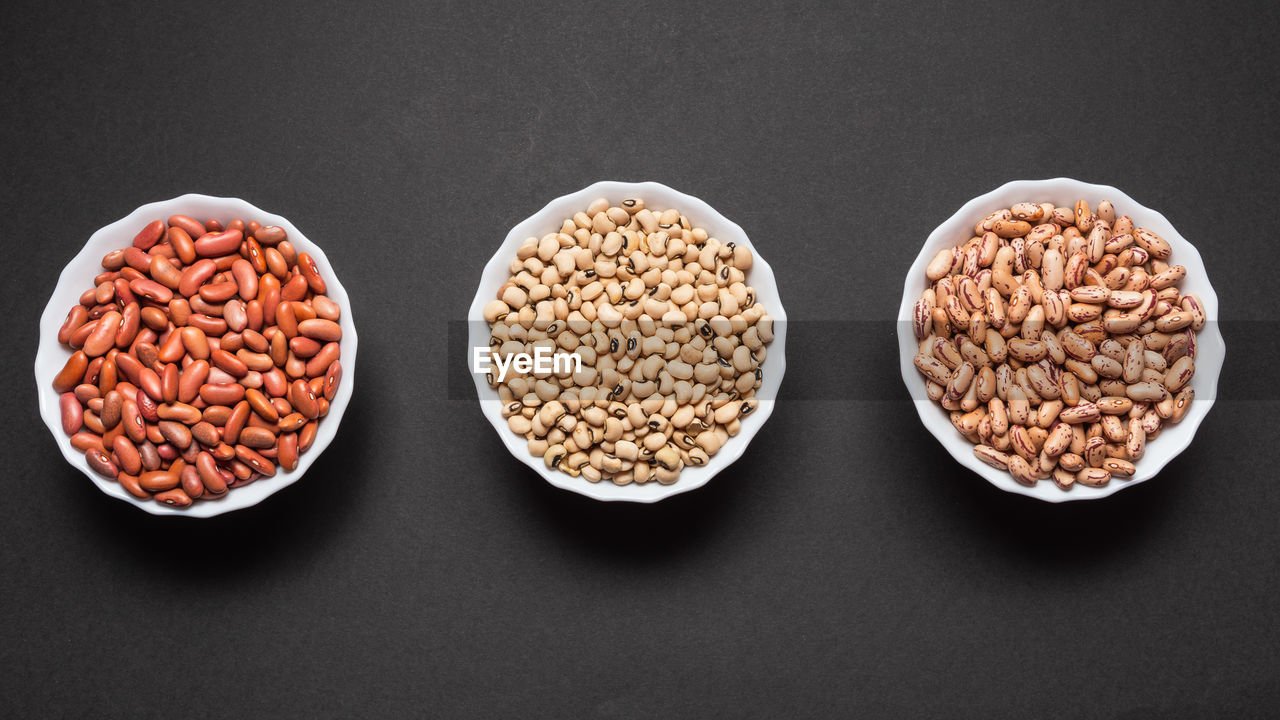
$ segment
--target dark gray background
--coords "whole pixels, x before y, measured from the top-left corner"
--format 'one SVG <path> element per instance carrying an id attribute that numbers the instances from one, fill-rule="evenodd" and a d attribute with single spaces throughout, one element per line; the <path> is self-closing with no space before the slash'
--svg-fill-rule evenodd
<path id="1" fill-rule="evenodd" d="M 7 256 L 0 566 L 0 716 L 195 716 L 840 717 L 1263 717 L 1280 712 L 1274 390 L 1274 315 L 1280 53 L 1277 5 L 1182 2 L 1119 8 L 1110 3 L 862 3 L 857 6 L 744 2 L 722 12 L 671 4 L 491 7 L 479 2 L 327 4 L 114 3 L 57 12 L 40 3 L 7 4 L 0 27 L 1 234 Z M 898 376 L 892 324 L 905 271 L 929 231 L 967 200 L 1012 179 L 1061 176 L 1115 185 L 1164 214 L 1199 247 L 1220 295 L 1229 351 L 1220 400 L 1189 449 L 1153 481 L 1104 501 L 1055 507 L 1003 494 L 955 464 L 921 427 Z M 552 488 L 509 455 L 470 399 L 447 391 L 447 323 L 462 319 L 483 265 L 509 228 L 553 198 L 602 179 L 657 180 L 702 198 L 744 227 L 770 262 L 792 319 L 865 321 L 860 339 L 813 331 L 792 341 L 780 406 L 740 461 L 700 491 L 649 507 L 599 504 Z M 336 440 L 303 481 L 254 508 L 210 521 L 155 518 L 103 495 L 63 461 L 37 414 L 32 371 L 39 316 L 62 268 L 94 230 L 143 204 L 188 192 L 238 196 L 291 219 L 324 248 L 352 297 L 361 341 L 356 395 Z M 822 401 L 819 378 L 873 390 Z"/>

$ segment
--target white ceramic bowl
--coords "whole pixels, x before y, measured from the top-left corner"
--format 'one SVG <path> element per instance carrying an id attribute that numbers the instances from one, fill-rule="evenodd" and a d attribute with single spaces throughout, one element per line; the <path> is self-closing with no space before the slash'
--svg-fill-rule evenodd
<path id="1" fill-rule="evenodd" d="M 512 229 L 485 268 L 468 316 L 468 371 L 474 380 L 482 411 L 513 456 L 540 474 L 552 485 L 602 501 L 626 501 L 650 503 L 700 487 L 739 458 L 772 411 L 785 368 L 786 317 L 771 268 L 741 228 L 702 201 L 656 182 L 639 183 L 604 181 L 556 199 Z M 730 440 L 702 467 L 684 467 L 676 483 L 664 486 L 656 482 L 619 486 L 607 481 L 592 483 L 546 467 L 542 458 L 530 455 L 525 439 L 511 431 L 501 413 L 501 402 L 482 376 L 470 372 L 472 347 L 488 347 L 489 334 L 482 310 L 509 276 L 508 267 L 524 239 L 558 231 L 564 219 L 584 210 L 594 199 L 604 197 L 615 204 L 628 197 L 641 197 L 649 208 L 678 208 L 694 225 L 704 227 L 711 237 L 749 247 L 755 256 L 746 282 L 755 289 L 757 300 L 774 320 L 775 336 L 768 349 L 762 384 L 757 391 L 759 410 L 743 420 L 741 432 Z"/>
<path id="2" fill-rule="evenodd" d="M 1101 498 L 1150 479 L 1187 447 L 1215 400 L 1217 382 L 1225 355 L 1225 345 L 1218 326 L 1218 301 L 1198 251 L 1158 212 L 1145 207 L 1114 187 L 1091 184 L 1065 178 L 1010 182 L 969 202 L 932 232 L 907 274 L 897 323 L 902 375 L 924 425 L 959 463 L 972 470 L 1002 490 L 1052 502 Z M 1056 205 L 1072 205 L 1082 198 L 1095 208 L 1101 200 L 1110 199 L 1119 215 L 1131 215 L 1136 226 L 1152 228 L 1170 243 L 1173 252 L 1169 262 L 1187 267 L 1187 275 L 1180 287 L 1183 293 L 1195 292 L 1204 302 L 1209 322 L 1197 336 L 1196 371 L 1191 384 L 1195 391 L 1193 406 L 1180 423 L 1164 427 L 1159 436 L 1147 444 L 1144 457 L 1136 463 L 1136 474 L 1130 479 L 1115 478 L 1101 489 L 1077 485 L 1065 492 L 1046 479 L 1029 488 L 1019 484 L 1007 473 L 988 466 L 974 457 L 972 445 L 951 425 L 947 412 L 926 397 L 925 381 L 912 362 L 919 346 L 911 328 L 912 307 L 929 284 L 924 268 L 941 249 L 968 241 L 974 225 L 988 214 L 1021 201 L 1050 202 Z"/>
<path id="3" fill-rule="evenodd" d="M 299 480 L 333 439 L 353 392 L 357 341 L 349 298 L 323 251 L 284 217 L 265 212 L 241 199 L 189 194 L 169 200 L 144 205 L 125 217 L 96 231 L 78 254 L 65 267 L 40 322 L 40 340 L 35 366 L 40 412 L 67 461 L 91 479 L 105 493 L 154 514 L 193 517 L 208 517 L 254 505 L 268 496 Z M 90 469 L 82 453 L 75 451 L 60 424 L 59 394 L 53 390 L 52 380 L 72 353 L 57 341 L 57 334 L 71 307 L 78 303 L 79 295 L 92 286 L 93 277 L 102 272 L 101 258 L 110 251 L 129 246 L 136 233 L 148 222 L 166 218 L 179 213 L 199 219 L 215 218 L 225 224 L 236 218 L 283 227 L 295 249 L 312 254 L 327 284 L 327 295 L 341 307 L 340 325 L 344 334 L 340 342 L 343 377 L 326 417 L 321 420 L 313 446 L 300 455 L 298 466 L 292 471 L 277 470 L 277 475 L 231 490 L 218 499 L 199 499 L 187 508 L 176 508 L 153 501 L 142 501 L 129 494 L 116 481 L 103 478 Z"/>

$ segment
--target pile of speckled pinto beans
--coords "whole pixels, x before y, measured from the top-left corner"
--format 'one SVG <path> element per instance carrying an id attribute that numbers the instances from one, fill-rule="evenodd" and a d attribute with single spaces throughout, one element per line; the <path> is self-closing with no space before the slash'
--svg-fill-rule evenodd
<path id="1" fill-rule="evenodd" d="M 1095 210 L 1083 199 L 1072 208 L 1024 201 L 979 220 L 969 241 L 940 251 L 925 271 L 930 284 L 915 306 L 913 322 L 920 349 L 914 363 L 927 382 L 928 396 L 949 411 L 953 426 L 975 445 L 975 456 L 1029 486 L 1048 478 L 1066 491 L 1076 483 L 1096 487 L 1133 475 L 1146 443 L 1156 437 L 1164 424 L 1181 421 L 1195 396 L 1189 383 L 1195 370 L 1196 332 L 1206 325 L 1205 306 L 1195 294 L 1182 295 L 1177 286 L 1187 273 L 1183 265 L 1170 265 L 1171 245 L 1152 230 L 1136 226 L 1105 200 Z"/>

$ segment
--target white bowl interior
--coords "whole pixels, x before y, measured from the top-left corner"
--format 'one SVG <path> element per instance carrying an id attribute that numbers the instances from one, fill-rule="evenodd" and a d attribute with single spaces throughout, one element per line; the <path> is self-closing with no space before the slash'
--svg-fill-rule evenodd
<path id="1" fill-rule="evenodd" d="M 967 203 L 932 232 L 908 272 L 897 323 L 902 375 L 923 423 L 955 459 L 1002 490 L 1052 502 L 1102 498 L 1155 476 L 1163 467 L 1189 445 L 1197 429 L 1215 401 L 1217 382 L 1225 356 L 1225 345 L 1218 326 L 1218 299 L 1211 285 L 1199 252 L 1159 212 L 1149 209 L 1114 187 L 1085 183 L 1067 177 L 1035 181 L 1012 181 Z M 1147 444 L 1144 457 L 1136 463 L 1136 473 L 1131 479 L 1114 479 L 1101 489 L 1078 485 L 1065 492 L 1046 479 L 1029 488 L 1019 484 L 1006 472 L 987 466 L 974 456 L 971 444 L 951 425 L 947 411 L 927 398 L 924 379 L 912 363 L 919 345 L 911 329 L 913 305 L 929 285 L 924 268 L 941 249 L 966 242 L 972 235 L 973 226 L 988 214 L 1021 201 L 1050 202 L 1056 205 L 1072 205 L 1082 198 L 1094 207 L 1105 198 L 1115 204 L 1117 215 L 1129 215 L 1137 226 L 1150 228 L 1170 242 L 1173 252 L 1169 263 L 1185 265 L 1188 274 L 1179 287 L 1185 293 L 1195 292 L 1203 300 L 1209 322 L 1197 336 L 1196 372 L 1191 383 L 1196 395 L 1190 410 L 1180 423 L 1164 427 L 1159 436 Z"/>
<path id="2" fill-rule="evenodd" d="M 649 503 L 701 487 L 740 457 L 755 434 L 771 414 L 785 368 L 786 317 L 771 268 L 741 228 L 702 201 L 656 182 L 628 182 L 604 181 L 556 199 L 512 229 L 484 269 L 478 290 L 469 312 L 468 372 L 474 380 L 482 411 L 513 456 L 533 469 L 554 486 L 603 501 L 627 501 Z M 684 468 L 675 484 L 665 486 L 655 482 L 619 486 L 607 481 L 592 483 L 546 467 L 542 458 L 530 455 L 525 439 L 512 432 L 503 418 L 497 392 L 489 387 L 483 377 L 470 372 L 471 347 L 488 347 L 489 336 L 482 309 L 509 277 L 508 265 L 524 240 L 558 230 L 564 219 L 584 209 L 599 196 L 616 203 L 628 197 L 641 197 L 650 208 L 676 208 L 695 225 L 705 228 L 710 236 L 751 248 L 755 259 L 746 279 L 774 321 L 775 337 L 768 350 L 761 387 L 756 392 L 760 408 L 742 423 L 741 433 L 729 439 L 705 466 Z"/>
<path id="3" fill-rule="evenodd" d="M 89 477 L 103 492 L 154 514 L 193 517 L 209 517 L 256 504 L 268 496 L 299 480 L 334 438 L 344 412 L 353 394 L 357 340 L 349 298 L 323 251 L 284 217 L 268 213 L 241 199 L 191 194 L 141 206 L 129 215 L 96 231 L 78 254 L 65 267 L 40 321 L 40 341 L 35 364 L 40 412 L 68 462 Z M 115 481 L 103 478 L 90 469 L 82 453 L 75 451 L 61 426 L 58 394 L 51 383 L 72 352 L 57 341 L 57 334 L 71 307 L 79 302 L 80 293 L 92 286 L 92 279 L 102 271 L 101 258 L 110 251 L 129 246 L 137 232 L 148 222 L 181 213 L 199 219 L 215 218 L 224 223 L 237 218 L 283 227 L 295 249 L 312 254 L 326 282 L 328 296 L 342 308 L 341 325 L 343 336 L 340 342 L 343 377 L 326 417 L 321 420 L 313 446 L 300 455 L 298 466 L 292 471 L 277 470 L 276 475 L 231 490 L 218 499 L 199 500 L 184 509 L 135 498 Z"/>

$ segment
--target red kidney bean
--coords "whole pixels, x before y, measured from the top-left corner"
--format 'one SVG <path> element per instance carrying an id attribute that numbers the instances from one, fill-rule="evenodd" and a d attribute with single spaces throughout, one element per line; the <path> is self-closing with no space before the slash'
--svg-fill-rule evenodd
<path id="1" fill-rule="evenodd" d="M 269 352 L 270 346 L 270 342 L 261 334 L 256 331 L 249 329 L 245 329 L 240 335 L 244 342 L 245 347 L 253 352 L 260 353 L 265 353 Z"/>
<path id="2" fill-rule="evenodd" d="M 161 434 L 168 443 L 179 449 L 184 449 L 190 445 L 192 441 L 192 433 L 185 425 L 179 422 L 168 420 L 163 420 L 158 423 L 158 427 Z"/>
<path id="3" fill-rule="evenodd" d="M 116 358 L 118 355 L 117 351 L 113 349 L 105 357 L 98 374 L 98 386 L 101 392 L 105 393 L 111 391 L 118 384 L 118 376 Z"/>
<path id="4" fill-rule="evenodd" d="M 202 419 L 202 411 L 193 405 L 181 402 L 173 402 L 160 405 L 157 411 L 158 416 L 160 420 L 173 420 L 188 425 L 194 424 Z"/>
<path id="5" fill-rule="evenodd" d="M 119 391 L 111 390 L 106 394 L 100 416 L 103 426 L 108 429 L 116 427 L 119 423 L 122 417 L 123 397 Z"/>
<path id="6" fill-rule="evenodd" d="M 93 449 L 104 451 L 102 437 L 92 432 L 79 432 L 71 436 L 70 441 L 71 446 L 78 451 L 83 452 Z"/>
<path id="7" fill-rule="evenodd" d="M 181 229 L 191 237 L 197 237 L 206 233 L 205 225 L 191 217 L 184 215 L 174 215 L 168 218 L 167 223 L 170 227 L 176 227 Z"/>
<path id="8" fill-rule="evenodd" d="M 278 430 L 283 433 L 290 433 L 299 430 L 306 424 L 307 420 L 301 413 L 291 412 L 288 414 L 280 417 L 280 419 L 277 423 Z"/>
<path id="9" fill-rule="evenodd" d="M 60 395 L 59 403 L 61 416 L 61 423 L 64 430 L 69 436 L 78 432 L 84 424 L 84 417 L 83 406 L 73 392 L 65 392 Z"/>
<path id="10" fill-rule="evenodd" d="M 139 386 L 142 391 L 153 400 L 157 402 L 163 401 L 163 391 L 162 382 L 157 372 L 149 367 L 144 367 L 140 373 L 139 382 Z"/>
<path id="11" fill-rule="evenodd" d="M 91 358 L 102 356 L 115 345 L 116 335 L 120 327 L 122 316 L 120 312 L 112 310 L 103 315 L 98 321 L 93 331 L 84 341 L 83 349 L 86 355 Z"/>
<path id="12" fill-rule="evenodd" d="M 273 477 L 276 472 L 276 467 L 272 462 L 250 448 L 242 444 L 238 444 L 234 448 L 237 458 L 243 463 L 251 468 L 255 472 L 267 477 Z"/>
<path id="13" fill-rule="evenodd" d="M 186 326 L 179 331 L 182 344 L 188 356 L 195 360 L 203 361 L 210 357 L 210 347 L 206 333 L 197 326 Z"/>
<path id="14" fill-rule="evenodd" d="M 316 295 L 312 300 L 312 306 L 318 318 L 336 321 L 339 319 L 341 311 L 339 305 L 324 295 Z"/>
<path id="15" fill-rule="evenodd" d="M 297 266 L 302 276 L 315 294 L 322 295 L 327 291 L 326 285 L 320 274 L 319 268 L 314 260 L 309 254 L 304 252 L 297 255 Z"/>
<path id="16" fill-rule="evenodd" d="M 241 401 L 236 403 L 224 425 L 223 434 L 223 442 L 229 444 L 233 444 L 237 442 L 241 431 L 246 426 L 251 410 L 248 401 Z"/>
<path id="17" fill-rule="evenodd" d="M 140 309 L 140 318 L 141 322 L 145 327 L 154 331 L 162 331 L 166 329 L 168 325 L 168 318 L 163 310 L 149 306 Z"/>
<path id="18" fill-rule="evenodd" d="M 196 295 L 203 284 L 213 277 L 217 270 L 216 263 L 204 257 L 189 265 L 182 271 L 179 284 L 178 291 L 182 296 L 189 298 Z"/>
<path id="19" fill-rule="evenodd" d="M 211 447 L 217 444 L 221 439 L 216 426 L 209 422 L 202 420 L 191 426 L 191 433 L 194 439 L 203 445 Z"/>
<path id="20" fill-rule="evenodd" d="M 173 297 L 173 292 L 168 288 L 156 281 L 145 278 L 130 281 L 130 289 L 137 296 L 158 304 L 167 304 Z"/>
<path id="21" fill-rule="evenodd" d="M 112 281 L 103 281 L 97 285 L 94 301 L 99 305 L 103 305 L 112 301 L 115 296 L 115 289 Z"/>
<path id="22" fill-rule="evenodd" d="M 123 277 L 118 277 L 113 282 L 115 289 L 115 294 L 120 303 L 124 305 L 137 302 L 137 298 L 130 287 L 130 280 Z"/>
<path id="23" fill-rule="evenodd" d="M 252 468 L 237 458 L 230 461 L 228 465 L 235 479 L 229 485 L 230 488 L 239 487 L 253 481 L 256 477 Z M 243 446 L 237 446 L 238 449 Z"/>
<path id="24" fill-rule="evenodd" d="M 245 391 L 245 398 L 253 412 L 269 423 L 274 423 L 278 421 L 280 416 L 270 400 L 263 393 L 256 389 L 249 389 Z"/>
<path id="25" fill-rule="evenodd" d="M 158 469 L 162 466 L 163 460 L 159 455 L 157 447 L 153 444 L 149 442 L 143 442 L 137 446 L 143 467 L 147 470 L 154 470 Z"/>
<path id="26" fill-rule="evenodd" d="M 279 330 L 289 341 L 298 335 L 298 323 L 291 304 L 283 303 L 277 305 L 275 315 L 276 325 Z"/>
<path id="27" fill-rule="evenodd" d="M 141 249 L 134 247 L 129 247 L 124 250 L 124 258 L 127 268 L 122 269 L 122 277 L 124 269 L 131 269 L 139 273 L 146 273 L 150 268 L 151 255 Z"/>
<path id="28" fill-rule="evenodd" d="M 299 443 L 299 452 L 304 452 L 311 447 L 315 439 L 317 433 L 318 425 L 317 421 L 311 420 L 300 430 L 298 435 Z"/>
<path id="29" fill-rule="evenodd" d="M 149 273 L 152 278 L 172 291 L 178 290 L 183 274 L 164 255 L 153 255 L 150 264 Z"/>
<path id="30" fill-rule="evenodd" d="M 191 403 L 199 394 L 200 387 L 204 385 L 209 374 L 210 367 L 207 361 L 203 359 L 197 359 L 182 370 L 179 381 L 178 400 L 184 403 Z"/>
<path id="31" fill-rule="evenodd" d="M 189 464 L 180 472 L 180 487 L 190 499 L 199 499 L 204 493 L 204 486 L 199 476 L 198 469 L 194 466 Z"/>
<path id="32" fill-rule="evenodd" d="M 73 333 L 88 321 L 88 310 L 82 305 L 75 305 L 68 313 L 67 317 L 60 329 L 58 333 L 58 343 L 67 344 Z"/>
<path id="33" fill-rule="evenodd" d="M 134 443 L 127 437 L 123 435 L 117 435 L 112 442 L 112 449 L 122 470 L 127 473 L 135 475 L 142 471 L 142 458 Z"/>
<path id="34" fill-rule="evenodd" d="M 256 270 L 253 264 L 247 260 L 239 259 L 233 262 L 231 269 L 240 298 L 246 302 L 255 298 L 258 291 L 260 271 Z M 256 242 L 250 241 L 252 247 L 256 247 Z"/>
<path id="35" fill-rule="evenodd" d="M 305 297 L 308 291 L 308 286 L 306 280 L 300 275 L 294 275 L 286 282 L 282 284 L 280 291 L 280 298 L 282 302 L 293 302 L 298 301 Z"/>
<path id="36" fill-rule="evenodd" d="M 145 421 L 140 413 L 136 402 L 127 398 L 123 401 L 121 423 L 127 436 L 136 443 L 140 443 L 148 439 Z"/>
<path id="37" fill-rule="evenodd" d="M 167 241 L 172 246 L 177 257 L 184 265 L 189 265 L 196 261 L 196 256 L 194 245 L 191 235 L 181 227 L 172 226 L 167 229 Z"/>
<path id="38" fill-rule="evenodd" d="M 89 363 L 88 356 L 82 351 L 76 351 L 69 358 L 63 368 L 55 377 L 53 383 L 54 389 L 60 393 L 73 390 L 82 380 Z"/>
<path id="39" fill-rule="evenodd" d="M 233 299 L 227 301 L 223 307 L 223 318 L 229 329 L 234 332 L 242 332 L 249 326 L 248 317 L 244 303 L 238 300 Z"/>
<path id="40" fill-rule="evenodd" d="M 236 282 L 226 281 L 203 285 L 198 292 L 200 297 L 203 301 L 220 305 L 237 294 L 238 290 Z"/>
<path id="41" fill-rule="evenodd" d="M 195 461 L 197 456 L 200 451 L 200 447 L 196 442 L 192 442 L 185 448 L 181 450 L 179 456 L 184 462 L 191 463 Z"/>
<path id="42" fill-rule="evenodd" d="M 68 340 L 67 344 L 74 348 L 82 349 L 84 344 L 88 337 L 94 333 L 99 324 L 100 318 L 94 318 L 91 311 L 87 311 L 88 321 L 73 332 Z"/>
<path id="43" fill-rule="evenodd" d="M 207 452 L 202 452 L 197 456 L 196 468 L 205 490 L 213 495 L 220 495 L 226 492 L 227 483 L 218 470 L 218 466 L 214 456 Z"/>
<path id="44" fill-rule="evenodd" d="M 118 468 L 108 455 L 102 450 L 95 448 L 89 448 L 85 453 L 85 458 L 91 469 L 107 479 L 115 479 L 118 473 Z"/>
<path id="45" fill-rule="evenodd" d="M 141 499 L 150 499 L 152 495 L 140 486 L 138 476 L 125 473 L 119 473 L 116 477 L 117 481 L 132 495 Z"/>
<path id="46" fill-rule="evenodd" d="M 275 365 L 269 355 L 253 352 L 245 348 L 240 348 L 235 352 L 235 356 L 244 364 L 248 371 L 262 372 L 270 370 Z"/>
<path id="47" fill-rule="evenodd" d="M 248 368 L 244 362 L 233 354 L 221 349 L 213 349 L 210 357 L 212 364 L 227 373 L 238 378 L 242 377 L 248 372 Z"/>
<path id="48" fill-rule="evenodd" d="M 144 472 L 139 475 L 138 482 L 141 488 L 150 492 L 161 492 L 173 489 L 177 487 L 180 481 L 179 473 L 176 473 L 171 470 L 162 470 L 148 471 Z"/>
<path id="49" fill-rule="evenodd" d="M 224 256 L 237 251 L 243 239 L 242 232 L 237 230 L 229 230 L 225 231 L 211 231 L 199 237 L 194 242 L 195 252 L 202 257 L 215 257 Z"/>
<path id="50" fill-rule="evenodd" d="M 332 364 L 337 361 L 340 355 L 340 345 L 336 342 L 331 342 L 324 345 L 319 352 L 306 363 L 306 375 L 313 378 L 324 376 Z"/>
<path id="51" fill-rule="evenodd" d="M 335 342 L 340 340 L 342 335 L 340 326 L 335 321 L 317 318 L 303 321 L 298 324 L 298 332 L 303 335 L 319 341 Z"/>
<path id="52" fill-rule="evenodd" d="M 298 437 L 296 433 L 287 433 L 280 436 L 277 447 L 277 460 L 279 464 L 284 470 L 289 471 L 296 469 L 299 460 Z"/>
<path id="53" fill-rule="evenodd" d="M 105 357 L 98 357 L 90 360 L 82 380 L 86 383 L 96 384 L 97 383 L 101 367 L 105 361 Z"/>
<path id="54" fill-rule="evenodd" d="M 263 245 L 276 245 L 286 239 L 286 233 L 283 228 L 276 226 L 265 226 L 259 228 L 254 234 L 255 239 Z"/>
<path id="55" fill-rule="evenodd" d="M 233 460 L 235 456 L 234 448 L 224 440 L 209 450 L 209 452 L 219 463 L 227 463 Z"/>
<path id="56" fill-rule="evenodd" d="M 209 404 L 224 405 L 231 405 L 239 402 L 244 397 L 245 388 L 237 383 L 223 384 L 207 384 L 202 385 L 199 392 L 200 398 Z"/>
<path id="57" fill-rule="evenodd" d="M 83 421 L 85 429 L 89 431 L 104 436 L 107 431 L 102 425 L 100 420 L 92 411 L 83 413 Z"/>
<path id="58" fill-rule="evenodd" d="M 130 302 L 125 305 L 121 314 L 121 319 L 114 338 L 114 346 L 120 349 L 124 349 L 130 346 L 136 337 L 140 327 L 141 317 L 141 306 L 136 302 Z"/>
<path id="59" fill-rule="evenodd" d="M 124 266 L 124 250 L 120 249 L 109 252 L 105 255 L 101 262 L 102 267 L 110 271 L 117 271 Z"/>
<path id="60" fill-rule="evenodd" d="M 145 342 L 141 342 L 136 344 L 135 353 L 141 367 L 150 368 L 154 368 L 159 361 L 160 357 L 160 353 L 156 346 L 150 343 Z M 165 336 L 167 342 L 169 335 Z"/>
<path id="61" fill-rule="evenodd" d="M 132 242 L 133 246 L 145 251 L 156 245 L 164 234 L 166 230 L 166 225 L 164 221 L 160 220 L 156 220 L 145 226 L 134 238 Z"/>
<path id="62" fill-rule="evenodd" d="M 179 381 L 180 373 L 176 363 L 171 363 L 164 366 L 163 372 L 160 374 L 161 384 L 161 391 L 164 402 L 170 403 L 174 402 L 178 399 Z"/>
<path id="63" fill-rule="evenodd" d="M 292 407 L 309 419 L 316 419 L 319 414 L 319 407 L 314 392 L 303 380 L 297 379 L 289 386 L 288 399 Z"/>
<path id="64" fill-rule="evenodd" d="M 276 435 L 267 429 L 259 427 L 247 427 L 240 433 L 239 443 L 244 446 L 255 449 L 260 449 L 271 448 L 275 446 L 277 440 Z"/>
<path id="65" fill-rule="evenodd" d="M 280 301 L 280 284 L 273 274 L 260 277 L 258 297 L 254 299 L 260 303 L 264 320 L 276 317 L 276 309 Z"/>
<path id="66" fill-rule="evenodd" d="M 117 367 L 124 375 L 127 380 L 135 384 L 138 382 L 143 365 L 137 356 L 133 354 L 122 353 L 117 356 L 116 361 Z M 134 353 L 138 352 L 137 346 Z"/>
<path id="67" fill-rule="evenodd" d="M 182 344 L 181 335 L 179 332 L 171 332 L 165 336 L 156 354 L 156 360 L 164 362 L 177 362 L 181 360 L 185 350 Z"/>
<path id="68" fill-rule="evenodd" d="M 191 326 L 197 327 L 208 336 L 223 336 L 228 330 L 228 325 L 223 319 L 201 314 L 194 313 L 189 316 L 187 323 Z"/>
<path id="69" fill-rule="evenodd" d="M 263 255 L 267 271 L 279 280 L 284 278 L 288 272 L 288 267 L 283 257 L 278 250 L 272 247 L 263 248 Z"/>

